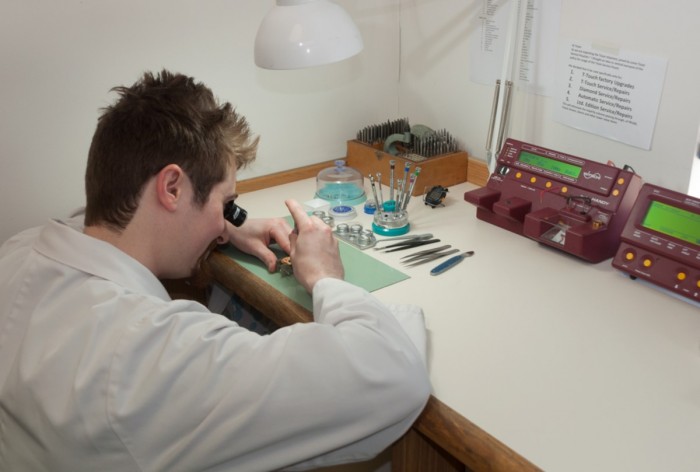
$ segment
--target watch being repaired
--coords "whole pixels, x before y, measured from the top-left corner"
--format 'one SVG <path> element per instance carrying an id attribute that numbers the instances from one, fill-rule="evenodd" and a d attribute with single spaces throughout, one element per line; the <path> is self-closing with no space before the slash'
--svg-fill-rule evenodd
<path id="1" fill-rule="evenodd" d="M 277 271 L 283 276 L 288 276 L 293 275 L 293 268 L 290 256 L 286 256 L 278 259 L 277 262 Z"/>

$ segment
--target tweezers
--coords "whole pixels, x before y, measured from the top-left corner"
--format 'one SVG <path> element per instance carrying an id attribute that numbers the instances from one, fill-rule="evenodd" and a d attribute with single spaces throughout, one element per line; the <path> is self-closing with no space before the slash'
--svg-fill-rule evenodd
<path id="1" fill-rule="evenodd" d="M 401 258 L 402 263 L 407 263 L 411 262 L 416 259 L 421 259 L 425 257 L 444 250 L 451 248 L 451 245 L 444 245 L 438 247 L 424 250 L 409 254 L 406 255 Z"/>
<path id="2" fill-rule="evenodd" d="M 393 243 L 396 241 L 401 240 L 403 243 L 411 241 L 427 240 L 433 237 L 433 235 L 429 233 L 424 234 L 412 235 L 392 237 L 386 239 L 378 240 L 376 246 L 384 243 Z M 386 246 L 382 247 L 376 247 L 373 249 L 378 250 L 383 249 L 391 246 Z"/>
<path id="3" fill-rule="evenodd" d="M 404 257 L 402 263 L 409 267 L 420 265 L 424 263 L 430 262 L 443 257 L 459 252 L 459 249 L 450 249 L 450 244 L 433 249 L 419 252 Z"/>
<path id="4" fill-rule="evenodd" d="M 382 252 L 386 253 L 404 250 L 429 244 L 440 242 L 440 239 L 422 239 L 420 240 L 408 240 L 401 243 L 397 243 L 389 245 L 384 248 L 382 248 Z"/>

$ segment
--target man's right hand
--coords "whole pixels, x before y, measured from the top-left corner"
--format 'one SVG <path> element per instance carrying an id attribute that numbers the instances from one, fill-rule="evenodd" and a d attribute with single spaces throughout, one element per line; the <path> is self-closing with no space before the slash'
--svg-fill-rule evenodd
<path id="1" fill-rule="evenodd" d="M 333 236 L 331 228 L 317 217 L 307 215 L 302 206 L 296 200 L 286 200 L 285 202 L 295 223 L 295 228 L 290 235 L 291 249 L 290 253 L 294 275 L 301 285 L 310 293 L 318 280 L 327 277 L 344 279 L 344 270 L 340 256 L 337 240 Z"/>

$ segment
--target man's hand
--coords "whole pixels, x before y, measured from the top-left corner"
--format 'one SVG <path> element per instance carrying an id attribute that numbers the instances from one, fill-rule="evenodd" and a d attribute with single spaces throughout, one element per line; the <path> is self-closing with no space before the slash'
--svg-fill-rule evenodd
<path id="1" fill-rule="evenodd" d="M 276 272 L 277 256 L 269 247 L 272 242 L 276 242 L 282 250 L 289 254 L 291 250 L 289 235 L 292 230 L 290 226 L 284 218 L 271 218 L 269 219 L 247 219 L 243 225 L 237 228 L 227 222 L 227 226 L 229 233 L 230 243 L 240 250 L 257 257 L 266 265 L 269 272 Z"/>
<path id="2" fill-rule="evenodd" d="M 290 253 L 294 275 L 301 285 L 310 293 L 318 280 L 327 277 L 344 279 L 344 269 L 340 257 L 337 239 L 333 237 L 331 228 L 317 217 L 307 215 L 302 206 L 294 200 L 286 200 L 285 202 L 295 222 L 295 230 L 288 236 L 291 247 Z"/>

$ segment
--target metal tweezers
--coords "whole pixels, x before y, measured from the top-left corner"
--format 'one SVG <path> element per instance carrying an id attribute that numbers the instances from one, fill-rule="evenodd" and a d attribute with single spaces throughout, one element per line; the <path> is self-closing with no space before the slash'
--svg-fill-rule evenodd
<path id="1" fill-rule="evenodd" d="M 446 245 L 435 248 L 421 251 L 402 257 L 402 263 L 409 267 L 420 265 L 424 263 L 430 262 L 443 257 L 459 252 L 459 249 L 450 249 L 451 245 Z"/>
<path id="2" fill-rule="evenodd" d="M 412 235 L 392 237 L 386 239 L 378 240 L 376 244 L 377 246 L 381 244 L 388 243 L 393 243 L 400 240 L 404 243 L 411 241 L 415 241 L 431 239 L 434 236 L 430 233 L 423 234 Z M 378 250 L 383 249 L 391 246 L 387 246 L 383 247 L 376 247 L 373 249 Z"/>
<path id="3" fill-rule="evenodd" d="M 408 240 L 403 242 L 397 243 L 392 244 L 380 249 L 382 252 L 386 253 L 404 250 L 429 244 L 440 242 L 440 239 L 422 239 L 418 240 Z"/>

